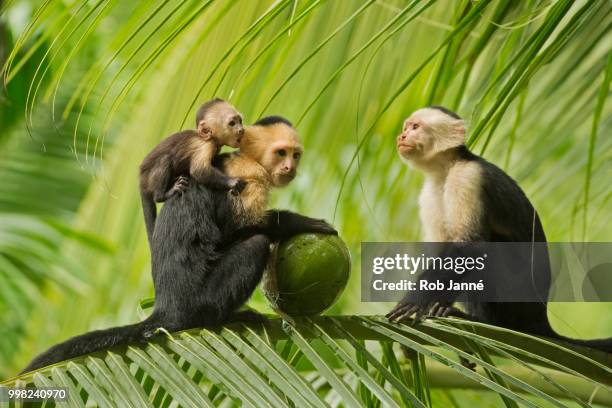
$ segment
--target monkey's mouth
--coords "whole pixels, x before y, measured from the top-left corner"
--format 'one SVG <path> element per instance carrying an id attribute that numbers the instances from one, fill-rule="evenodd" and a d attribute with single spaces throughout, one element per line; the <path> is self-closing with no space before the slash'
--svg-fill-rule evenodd
<path id="1" fill-rule="evenodd" d="M 276 176 L 278 186 L 279 185 L 287 185 L 295 178 L 296 174 L 295 172 L 293 173 L 282 174 L 277 174 L 277 178 Z"/>
<path id="2" fill-rule="evenodd" d="M 240 147 L 241 139 L 242 141 L 242 136 L 240 135 L 241 136 L 237 136 L 234 141 L 233 146 L 230 146 L 236 148 Z"/>
<path id="3" fill-rule="evenodd" d="M 416 149 L 416 145 L 411 143 L 405 143 L 399 142 L 401 143 L 397 143 L 397 150 L 401 153 L 408 152 L 412 151 Z"/>

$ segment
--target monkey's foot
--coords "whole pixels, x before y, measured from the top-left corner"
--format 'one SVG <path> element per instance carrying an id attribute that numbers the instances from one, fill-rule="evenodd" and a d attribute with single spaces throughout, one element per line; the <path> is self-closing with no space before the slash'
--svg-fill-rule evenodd
<path id="1" fill-rule="evenodd" d="M 178 194 L 182 194 L 188 187 L 189 183 L 189 179 L 183 176 L 179 176 L 170 190 L 166 193 L 166 197 L 165 198 L 166 200 L 173 196 Z"/>

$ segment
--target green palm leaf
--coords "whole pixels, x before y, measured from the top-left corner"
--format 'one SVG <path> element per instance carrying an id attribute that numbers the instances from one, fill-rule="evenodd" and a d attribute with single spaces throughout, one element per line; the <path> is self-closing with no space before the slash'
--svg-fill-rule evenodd
<path id="1" fill-rule="evenodd" d="M 296 326 L 289 326 L 277 319 L 270 321 L 267 327 L 234 324 L 220 329 L 199 329 L 159 336 L 148 344 L 133 344 L 76 358 L 5 381 L 1 385 L 10 387 L 30 384 L 68 388 L 71 406 L 160 406 L 159 390 L 164 389 L 164 405 L 174 402 L 184 406 L 216 406 L 218 402 L 229 400 L 257 406 L 326 406 L 331 393 L 337 393 L 344 406 L 430 406 L 428 391 L 452 382 L 469 381 L 472 387 L 489 389 L 503 396 L 507 406 L 571 406 L 568 398 L 584 407 L 596 402 L 606 404 L 612 403 L 612 362 L 609 355 L 578 347 L 569 348 L 530 336 L 476 323 L 438 318 L 416 328 L 389 323 L 376 317 L 320 317 L 297 319 Z M 290 339 L 303 353 L 304 362 L 296 366 L 278 343 Z M 512 355 L 530 353 L 537 357 L 523 364 L 522 370 L 512 367 Z M 543 367 L 555 359 L 556 349 L 567 354 L 563 365 L 551 370 Z M 463 366 L 457 359 L 459 355 L 477 363 L 475 372 Z M 406 358 L 392 345 L 397 342 L 405 346 L 414 357 Z M 529 371 L 546 372 L 544 380 L 535 382 Z M 560 372 L 571 368 L 576 375 L 569 380 Z M 512 348 L 511 344 L 523 344 L 528 337 L 531 347 Z M 441 380 L 439 371 L 453 378 Z M 359 391 L 361 385 L 369 390 L 367 394 Z M 360 363 L 360 354 L 369 364 Z M 149 380 L 141 382 L 143 372 Z M 309 376 L 314 368 L 317 375 Z"/>

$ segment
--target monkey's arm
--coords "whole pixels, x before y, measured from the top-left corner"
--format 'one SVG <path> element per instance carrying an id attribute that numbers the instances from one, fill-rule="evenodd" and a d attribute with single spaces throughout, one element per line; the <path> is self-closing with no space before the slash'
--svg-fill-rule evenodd
<path id="1" fill-rule="evenodd" d="M 217 168 L 211 165 L 199 166 L 196 168 L 191 168 L 190 173 L 193 179 L 197 182 L 218 190 L 232 190 L 233 193 L 237 194 L 241 192 L 246 185 L 246 181 L 236 178 L 229 177 Z"/>
<path id="2" fill-rule="evenodd" d="M 337 235 L 338 233 L 336 229 L 324 220 L 307 217 L 299 214 L 284 210 L 267 210 L 265 220 L 260 227 L 261 232 L 267 235 L 273 241 L 278 241 L 286 239 L 298 234 L 305 233 L 317 233 Z"/>
<path id="3" fill-rule="evenodd" d="M 220 258 L 212 266 L 206 279 L 206 285 L 202 288 L 201 299 L 208 306 L 203 309 L 209 309 L 216 310 L 209 316 L 202 316 L 204 324 L 220 324 L 230 321 L 244 320 L 253 317 L 253 313 L 235 313 L 239 308 L 247 301 L 261 280 L 270 252 L 270 239 L 264 235 L 254 235 L 244 240 L 236 242 L 230 247 L 223 251 Z"/>

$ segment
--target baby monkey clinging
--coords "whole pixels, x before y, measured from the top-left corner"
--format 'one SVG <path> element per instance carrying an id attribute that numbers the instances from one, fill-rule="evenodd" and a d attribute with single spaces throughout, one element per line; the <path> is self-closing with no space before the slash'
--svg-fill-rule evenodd
<path id="1" fill-rule="evenodd" d="M 211 162 L 222 146 L 238 147 L 244 131 L 241 114 L 230 104 L 221 99 L 217 98 L 204 103 L 198 110 L 196 120 L 197 130 L 187 130 L 176 133 L 163 140 L 145 157 L 140 167 L 140 191 L 148 238 L 151 243 L 157 213 L 155 203 L 165 201 L 186 188 L 188 175 L 197 183 L 202 183 L 216 189 L 228 190 L 237 195 L 247 184 L 240 179 L 229 177 L 213 166 Z"/>

